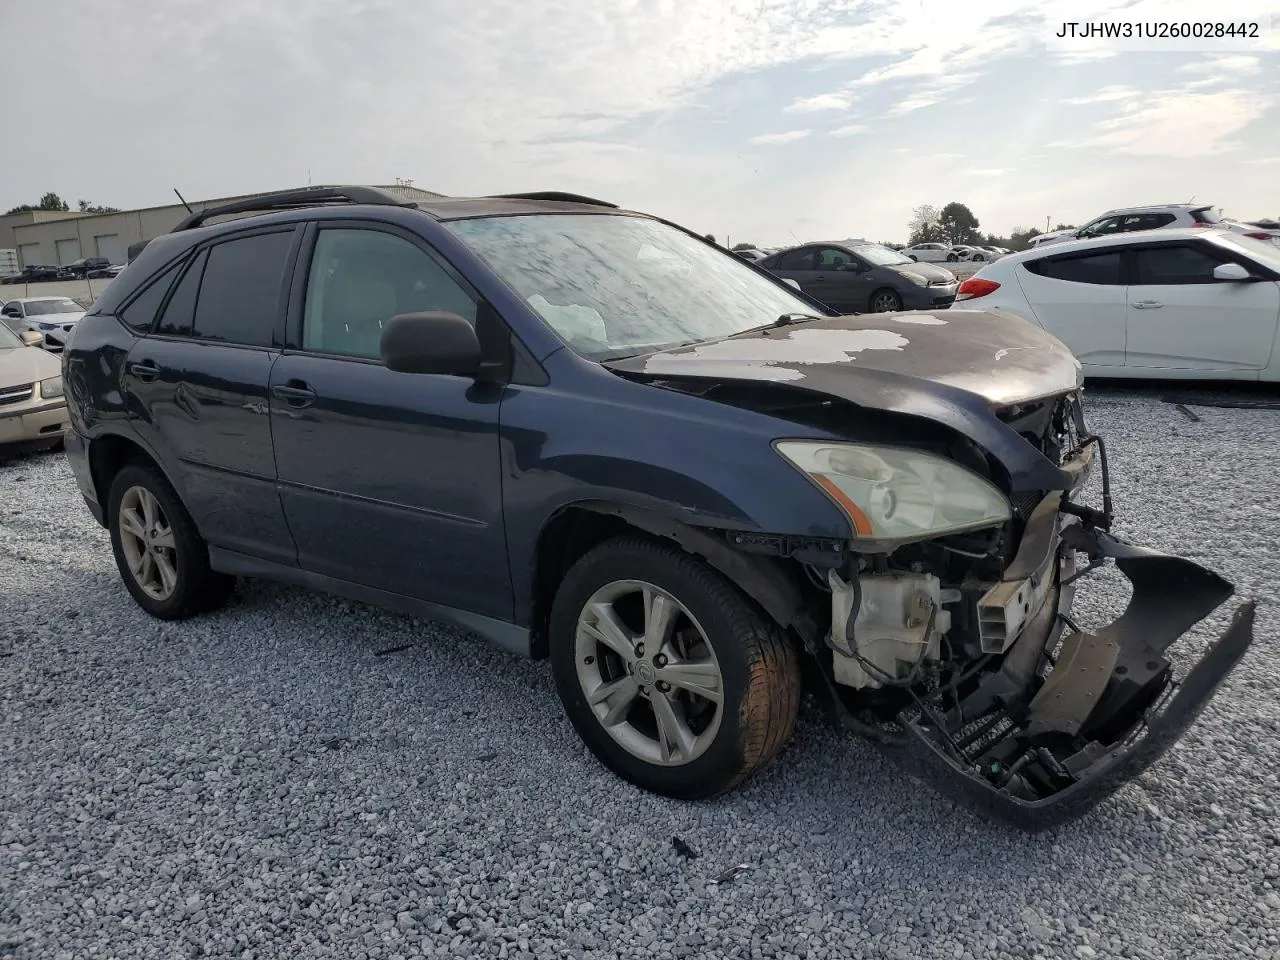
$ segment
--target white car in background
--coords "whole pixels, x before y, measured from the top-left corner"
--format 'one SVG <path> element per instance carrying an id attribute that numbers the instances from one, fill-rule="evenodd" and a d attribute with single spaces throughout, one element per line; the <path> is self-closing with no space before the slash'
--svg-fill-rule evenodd
<path id="1" fill-rule="evenodd" d="M 1080 360 L 1086 376 L 1280 381 L 1280 249 L 1270 243 L 1223 230 L 1169 229 L 1066 243 L 1010 255 L 984 267 L 960 285 L 950 322 L 962 323 L 964 307 L 1010 310 L 1060 339 Z"/>
<path id="2" fill-rule="evenodd" d="M 1222 221 L 1210 204 L 1172 204 L 1143 206 L 1110 210 L 1077 229 L 1057 231 L 1039 235 L 1031 241 L 1036 248 L 1077 239 L 1088 239 L 1121 233 L 1180 227 L 1207 228 L 1216 226 Z"/>
<path id="3" fill-rule="evenodd" d="M 961 259 L 960 254 L 954 251 L 951 244 L 929 242 L 915 244 L 904 249 L 900 252 L 911 259 L 920 262 L 956 262 Z"/>
<path id="4" fill-rule="evenodd" d="M 1280 227 L 1272 228 L 1253 223 L 1249 223 L 1225 218 L 1220 225 L 1223 229 L 1255 239 L 1266 241 L 1280 246 Z"/>
<path id="5" fill-rule="evenodd" d="M 40 335 L 42 346 L 50 352 L 62 352 L 74 326 L 84 315 L 85 309 L 72 299 L 65 297 L 31 297 L 8 300 L 0 309 L 0 320 L 17 335 L 30 331 Z"/>

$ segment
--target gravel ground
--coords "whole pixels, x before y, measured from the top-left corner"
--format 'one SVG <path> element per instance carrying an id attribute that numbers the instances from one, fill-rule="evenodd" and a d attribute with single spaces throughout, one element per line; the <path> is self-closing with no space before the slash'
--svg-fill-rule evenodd
<path id="1" fill-rule="evenodd" d="M 509 957 L 1280 957 L 1280 673 L 1274 593 L 1280 578 L 1280 515 L 1275 504 L 1280 412 L 1197 408 L 1194 423 L 1150 391 L 1093 389 L 1092 420 L 1109 437 L 1121 534 L 1200 560 L 1232 577 L 1241 595 L 1263 599 L 1256 646 L 1191 732 L 1159 765 L 1080 822 L 1036 836 L 990 824 L 910 781 L 871 748 L 831 732 L 810 704 L 784 757 L 735 794 L 707 804 L 682 804 L 647 795 L 611 777 L 590 758 L 561 714 L 546 665 L 515 660 L 462 633 L 293 589 L 243 582 L 234 603 L 215 616 L 166 626 L 137 610 L 119 582 L 106 537 L 85 511 L 61 454 L 0 463 L 0 957 Z M 1094 624 L 1124 601 L 1117 577 L 1093 582 L 1080 615 Z M 1220 614 L 1193 634 L 1200 646 L 1226 622 Z M 710 881 L 735 863 L 752 869 L 719 886 Z M 689 859 L 672 848 L 676 836 L 698 855 Z"/>

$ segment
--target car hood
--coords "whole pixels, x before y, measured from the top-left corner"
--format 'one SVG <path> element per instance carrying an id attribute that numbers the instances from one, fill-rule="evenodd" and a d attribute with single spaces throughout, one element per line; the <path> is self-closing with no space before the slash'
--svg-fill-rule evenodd
<path id="1" fill-rule="evenodd" d="M 1036 326 L 1007 311 L 951 309 L 937 315 L 923 311 L 831 317 L 604 363 L 613 372 L 649 382 L 691 379 L 752 381 L 782 385 L 852 402 L 863 407 L 923 417 L 961 432 L 1001 461 L 1009 472 L 1014 490 L 1068 489 L 1074 481 L 996 416 L 997 409 L 1078 391 L 1083 382 L 1082 366 L 1062 343 Z"/>
<path id="2" fill-rule="evenodd" d="M 0 388 L 4 388 L 28 384 L 59 375 L 61 371 L 61 363 L 58 358 L 37 347 L 22 347 L 18 348 L 0 348 Z"/>
<path id="3" fill-rule="evenodd" d="M 955 276 L 950 270 L 930 263 L 916 262 L 908 264 L 902 264 L 886 265 L 881 268 L 898 274 L 913 273 L 923 277 L 930 281 L 943 281 L 952 282 L 956 280 Z"/>

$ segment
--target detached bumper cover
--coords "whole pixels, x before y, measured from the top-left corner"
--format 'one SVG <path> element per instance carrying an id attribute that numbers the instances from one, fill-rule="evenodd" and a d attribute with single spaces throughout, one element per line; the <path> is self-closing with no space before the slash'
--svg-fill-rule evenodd
<path id="1" fill-rule="evenodd" d="M 1096 632 L 1075 632 L 1066 637 L 1056 663 L 1025 702 L 1000 704 L 1005 726 L 973 750 L 924 718 L 909 724 L 903 750 L 913 771 L 945 793 L 974 805 L 985 812 L 1031 830 L 1054 826 L 1079 816 L 1156 761 L 1186 731 L 1253 641 L 1254 602 L 1241 604 L 1227 629 L 1180 681 L 1174 681 L 1165 649 L 1229 597 L 1234 588 L 1219 576 L 1187 560 L 1127 544 L 1101 531 L 1072 526 L 1063 531 L 1065 544 L 1098 560 L 1111 558 L 1134 586 L 1129 606 L 1117 620 Z M 1041 649 L 1051 649 L 1059 633 L 1053 629 L 1034 639 Z"/>

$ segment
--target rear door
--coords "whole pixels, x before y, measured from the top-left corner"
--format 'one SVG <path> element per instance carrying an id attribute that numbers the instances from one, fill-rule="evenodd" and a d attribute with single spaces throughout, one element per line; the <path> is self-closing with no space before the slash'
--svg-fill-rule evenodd
<path id="1" fill-rule="evenodd" d="M 780 253 L 769 259 L 766 269 L 784 279 L 794 280 L 800 287 L 802 291 L 825 302 L 819 291 L 815 289 L 815 262 L 816 250 L 811 247 L 802 247 Z"/>
<path id="2" fill-rule="evenodd" d="M 1127 364 L 1132 367 L 1229 373 L 1262 369 L 1267 366 L 1280 319 L 1280 285 L 1273 281 L 1223 281 L 1213 278 L 1213 269 L 1223 262 L 1239 262 L 1209 243 L 1191 241 L 1133 248 L 1133 284 L 1127 288 L 1128 326 Z"/>
<path id="3" fill-rule="evenodd" d="M 1099 376 L 1123 371 L 1126 353 L 1126 289 L 1124 285 L 1124 252 L 1122 248 L 1109 248 L 1096 252 L 1050 256 L 1027 261 L 1016 270 L 1024 293 L 1036 317 L 1044 328 L 1063 342 L 1084 366 L 1087 375 Z"/>
<path id="4" fill-rule="evenodd" d="M 190 260 L 170 292 L 147 289 L 123 309 L 124 320 L 148 328 L 151 333 L 137 341 L 127 357 L 125 380 L 132 418 L 140 435 L 164 460 L 179 484 L 181 497 L 203 535 L 213 546 L 278 562 L 295 563 L 296 553 L 275 485 L 275 467 L 268 406 L 269 372 L 279 353 L 287 288 L 300 230 L 289 226 L 239 234 L 201 249 Z M 153 326 L 142 306 L 147 296 L 163 302 Z"/>
<path id="5" fill-rule="evenodd" d="M 323 575 L 508 621 L 513 614 L 503 517 L 498 419 L 503 386 L 453 376 L 392 372 L 380 360 L 380 337 L 385 322 L 399 313 L 447 309 L 476 324 L 481 300 L 421 238 L 384 224 L 327 220 L 311 230 L 310 254 L 298 264 L 287 349 L 271 371 L 271 417 L 281 494 L 302 567 Z"/>

